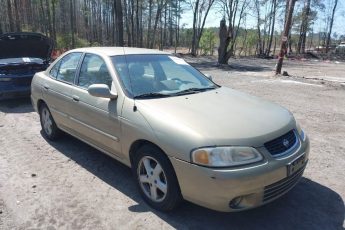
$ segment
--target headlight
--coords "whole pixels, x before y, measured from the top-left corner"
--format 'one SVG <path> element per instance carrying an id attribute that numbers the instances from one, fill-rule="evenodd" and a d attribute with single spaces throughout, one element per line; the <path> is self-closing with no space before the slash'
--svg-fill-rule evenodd
<path id="1" fill-rule="evenodd" d="M 296 121 L 296 125 L 298 133 L 299 134 L 301 139 L 303 142 L 306 141 L 306 135 L 304 131 Z"/>
<path id="2" fill-rule="evenodd" d="M 251 147 L 240 147 L 234 146 L 232 147 L 216 147 L 202 148 L 192 151 L 192 162 L 201 165 L 213 167 L 218 167 L 235 166 L 253 163 L 260 161 L 264 158 L 257 150 Z"/>
<path id="3" fill-rule="evenodd" d="M 301 129 L 300 136 L 303 142 L 307 141 L 306 140 L 306 135 L 303 129 Z"/>

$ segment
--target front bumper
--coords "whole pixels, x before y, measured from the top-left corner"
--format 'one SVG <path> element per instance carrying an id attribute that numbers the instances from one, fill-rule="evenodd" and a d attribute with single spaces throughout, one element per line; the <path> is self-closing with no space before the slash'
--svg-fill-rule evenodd
<path id="1" fill-rule="evenodd" d="M 26 97 L 30 95 L 30 85 L 26 86 L 14 86 L 10 85 L 5 87 L 0 87 L 0 100 L 9 99 L 11 98 Z"/>
<path id="2" fill-rule="evenodd" d="M 263 149 L 259 149 L 265 156 L 265 161 L 259 164 L 245 168 L 229 169 L 219 169 L 203 167 L 174 158 L 170 158 L 176 173 L 179 183 L 182 195 L 185 199 L 196 204 L 215 210 L 227 212 L 244 210 L 256 207 L 270 202 L 278 198 L 286 193 L 297 184 L 302 175 L 308 160 L 309 150 L 309 139 L 307 138 L 294 153 L 286 157 L 276 158 L 271 157 L 270 154 Z M 287 165 L 303 155 L 305 154 L 305 165 L 292 175 L 288 176 Z M 235 208 L 234 202 L 238 204 Z"/>
<path id="3" fill-rule="evenodd" d="M 31 83 L 33 76 L 32 74 L 26 74 L 24 75 L 17 75 L 19 76 L 13 75 L 3 75 L 0 79 L 0 100 L 14 98 L 22 97 L 26 97 L 30 95 L 31 89 Z"/>

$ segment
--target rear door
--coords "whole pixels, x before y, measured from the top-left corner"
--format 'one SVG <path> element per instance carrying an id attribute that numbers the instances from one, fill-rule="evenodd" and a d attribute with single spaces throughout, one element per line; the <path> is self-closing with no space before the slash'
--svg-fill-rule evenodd
<path id="1" fill-rule="evenodd" d="M 95 145 L 100 148 L 121 158 L 121 146 L 119 141 L 120 137 L 120 124 L 118 118 L 119 113 L 120 115 L 121 103 L 118 99 L 113 100 L 106 98 L 95 97 L 89 94 L 87 90 L 88 87 L 93 84 L 105 84 L 115 92 L 115 87 L 110 73 L 106 63 L 102 57 L 94 54 L 85 54 L 80 69 L 79 75 L 76 81 L 76 86 L 71 92 L 74 103 L 71 113 L 71 118 L 73 125 L 73 130 L 75 130 L 77 135 L 91 144 Z"/>
<path id="2" fill-rule="evenodd" d="M 43 97 L 49 108 L 51 112 L 54 119 L 57 123 L 60 128 L 70 130 L 71 124 L 69 117 L 71 109 L 71 106 L 73 106 L 73 100 L 71 92 L 74 87 L 74 83 L 77 71 L 82 54 L 83 53 L 77 52 L 65 55 L 59 62 L 57 62 L 49 72 L 50 79 L 49 77 L 43 84 Z"/>

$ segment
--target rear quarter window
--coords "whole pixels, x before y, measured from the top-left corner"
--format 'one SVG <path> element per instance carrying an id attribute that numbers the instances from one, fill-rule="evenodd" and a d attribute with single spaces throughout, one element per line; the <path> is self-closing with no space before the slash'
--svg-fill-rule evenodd
<path id="1" fill-rule="evenodd" d="M 58 72 L 61 62 L 61 60 L 57 62 L 51 69 L 49 73 L 50 77 L 54 78 L 55 79 L 57 78 Z"/>

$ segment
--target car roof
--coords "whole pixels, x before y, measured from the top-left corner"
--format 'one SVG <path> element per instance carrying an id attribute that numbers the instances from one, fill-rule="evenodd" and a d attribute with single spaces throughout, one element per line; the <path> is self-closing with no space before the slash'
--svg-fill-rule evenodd
<path id="1" fill-rule="evenodd" d="M 108 56 L 124 55 L 139 54 L 164 54 L 166 55 L 171 53 L 169 53 L 152 49 L 137 48 L 127 47 L 89 47 L 85 48 L 81 48 L 70 50 L 70 52 L 86 52 L 102 54 Z"/>

